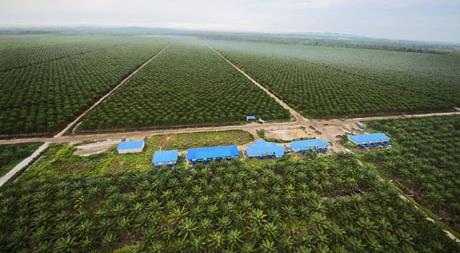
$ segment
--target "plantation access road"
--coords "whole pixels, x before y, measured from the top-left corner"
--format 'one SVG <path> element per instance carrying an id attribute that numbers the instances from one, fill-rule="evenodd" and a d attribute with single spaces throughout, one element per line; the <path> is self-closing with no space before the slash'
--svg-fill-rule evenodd
<path id="1" fill-rule="evenodd" d="M 105 99 L 111 95 L 124 84 L 133 76 L 137 73 L 148 64 L 165 50 L 170 46 L 165 46 L 159 51 L 151 57 L 148 60 L 138 67 L 118 84 L 86 110 L 82 113 L 70 123 L 60 132 L 53 137 L 58 137 L 62 136 L 78 123 L 83 117 L 97 106 L 102 103 Z"/>
<path id="2" fill-rule="evenodd" d="M 286 129 L 303 127 L 295 122 L 287 122 L 285 123 L 270 123 L 262 124 L 254 123 L 243 125 L 216 126 L 208 127 L 195 127 L 171 129 L 144 130 L 140 131 L 130 131 L 103 133 L 72 135 L 66 135 L 58 137 L 38 137 L 14 139 L 4 140 L 0 140 L 0 144 L 13 144 L 37 142 L 64 143 L 87 141 L 95 141 L 119 139 L 125 138 L 130 139 L 143 138 L 156 135 L 191 133 L 204 132 L 220 131 L 241 130 L 251 132 L 261 129 L 268 130 Z"/>
<path id="3" fill-rule="evenodd" d="M 58 133 L 52 138 L 51 138 L 37 142 L 43 142 L 43 144 L 34 152 L 30 156 L 26 158 L 18 164 L 6 174 L 0 178 L 0 187 L 16 176 L 16 174 L 24 170 L 37 159 L 46 151 L 50 143 L 54 143 L 52 140 L 56 138 L 60 138 L 79 122 L 87 113 L 93 109 L 102 102 L 131 78 L 133 76 L 155 58 L 169 46 L 166 46 L 152 56 L 144 63 L 136 68 L 134 71 L 121 81 L 113 88 L 107 93 L 103 96 L 91 106 L 66 126 L 63 130 Z"/>
<path id="4" fill-rule="evenodd" d="M 265 87 L 258 82 L 233 63 L 227 58 L 208 44 L 205 45 L 221 58 L 228 64 L 234 68 L 250 81 L 272 98 L 284 108 L 290 112 L 290 113 L 294 118 L 296 123 L 303 124 L 308 121 L 307 119 L 303 117 L 303 116 L 290 106 Z"/>
<path id="5" fill-rule="evenodd" d="M 319 132 L 317 135 L 330 141 L 335 139 L 336 135 L 345 134 L 346 131 L 351 131 L 351 128 L 355 126 L 356 122 L 361 121 L 390 119 L 413 118 L 436 116 L 445 116 L 460 115 L 460 112 L 445 112 L 443 113 L 411 114 L 409 115 L 395 115 L 372 117 L 367 117 L 344 119 L 310 119 L 304 124 L 300 124 L 296 121 L 279 123 L 268 123 L 260 124 L 256 123 L 222 126 L 198 127 L 194 127 L 170 129 L 162 129 L 135 131 L 126 131 L 88 134 L 70 135 L 64 135 L 52 137 L 36 137 L 26 138 L 6 139 L 0 140 L 0 144 L 13 144 L 39 142 L 60 143 L 66 143 L 86 141 L 91 141 L 112 140 L 126 138 L 143 138 L 156 135 L 175 134 L 203 132 L 216 131 L 242 130 L 254 133 L 257 130 L 280 130 L 304 128 L 308 128 L 312 127 Z"/>

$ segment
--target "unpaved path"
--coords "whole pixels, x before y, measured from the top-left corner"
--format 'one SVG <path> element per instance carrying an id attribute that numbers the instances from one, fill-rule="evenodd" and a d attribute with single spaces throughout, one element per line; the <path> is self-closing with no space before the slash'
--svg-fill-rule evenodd
<path id="1" fill-rule="evenodd" d="M 50 143 L 53 143 L 53 140 L 61 138 L 85 116 L 89 112 L 102 102 L 125 83 L 133 76 L 144 67 L 149 63 L 169 46 L 164 46 L 161 50 L 151 57 L 144 63 L 140 66 L 135 69 L 132 73 L 125 78 L 117 85 L 97 101 L 89 108 L 82 113 L 74 120 L 66 126 L 63 130 L 58 133 L 52 138 L 44 138 L 39 140 L 35 140 L 31 142 L 44 142 L 33 154 L 26 158 L 18 164 L 11 170 L 6 174 L 0 178 L 0 187 L 10 180 L 15 177 L 17 173 L 24 170 L 44 153 L 48 147 Z M 34 137 L 30 139 L 35 139 Z"/>
<path id="2" fill-rule="evenodd" d="M 94 141 L 114 139 L 128 138 L 132 139 L 137 138 L 143 138 L 156 135 L 190 133 L 203 132 L 218 131 L 241 130 L 251 132 L 260 129 L 268 130 L 289 129 L 302 127 L 295 122 L 288 122 L 286 123 L 273 123 L 259 124 L 255 123 L 243 125 L 236 125 L 212 127 L 195 127 L 175 129 L 164 129 L 156 130 L 134 131 L 125 132 L 103 133 L 88 134 L 74 135 L 66 135 L 58 137 L 39 137 L 18 139 L 0 140 L 0 144 L 14 144 L 19 143 L 40 142 L 61 143 L 65 143 L 87 141 Z"/>
<path id="3" fill-rule="evenodd" d="M 18 164 L 6 174 L 4 176 L 0 177 L 0 187 L 2 186 L 15 176 L 17 173 L 25 169 L 34 161 L 39 158 L 44 151 L 48 148 L 49 144 L 50 143 L 43 143 L 33 154 L 26 158 Z"/>
<path id="4" fill-rule="evenodd" d="M 29 142 L 45 142 L 31 156 L 25 159 L 4 176 L 0 178 L 0 187 L 13 177 L 19 172 L 25 169 L 47 149 L 50 143 L 65 143 L 87 141 L 95 141 L 114 140 L 124 138 L 143 138 L 155 135 L 173 134 L 215 131 L 242 130 L 254 134 L 256 130 L 261 129 L 268 131 L 292 129 L 297 129 L 301 127 L 309 128 L 317 131 L 317 135 L 331 143 L 333 152 L 349 152 L 339 142 L 337 135 L 342 135 L 347 132 L 359 121 L 380 120 L 406 118 L 415 118 L 435 116 L 439 116 L 460 115 L 458 107 L 456 112 L 451 112 L 416 114 L 391 115 L 387 116 L 374 116 L 348 119 L 308 120 L 286 103 L 235 65 L 228 59 L 212 47 L 207 45 L 210 49 L 254 84 L 261 89 L 291 113 L 295 121 L 284 123 L 277 123 L 261 124 L 253 123 L 244 125 L 240 125 L 213 127 L 204 127 L 173 129 L 138 131 L 111 133 L 65 136 L 66 133 L 77 124 L 90 111 L 102 102 L 126 82 L 141 69 L 167 48 L 165 47 L 138 68 L 115 87 L 70 123 L 60 132 L 51 138 L 26 138 L 18 139 L 0 140 L 0 144 L 26 143 Z M 448 230 L 444 230 L 447 236 L 456 242 L 460 242 L 458 238 Z M 412 203 L 416 207 L 417 202 L 410 197 L 400 194 L 401 198 Z M 426 213 L 428 220 L 433 220 Z M 244 148 L 249 144 L 245 144 Z"/>
<path id="5" fill-rule="evenodd" d="M 460 115 L 460 111 L 453 111 L 451 112 L 440 112 L 434 113 L 414 114 L 404 114 L 398 115 L 378 116 L 373 116 L 357 118 L 352 119 L 350 120 L 357 121 L 361 121 L 380 120 L 392 119 L 411 118 L 429 117 L 434 116 L 447 116 Z"/>
<path id="6" fill-rule="evenodd" d="M 124 84 L 133 76 L 137 73 L 148 64 L 165 50 L 169 47 L 168 46 L 164 46 L 161 50 L 151 57 L 144 63 L 136 69 L 129 75 L 124 79 L 117 85 L 107 93 L 103 96 L 90 107 L 82 113 L 75 119 L 70 123 L 60 132 L 53 137 L 61 137 L 80 121 L 83 117 L 101 103 L 108 97 L 111 95 Z"/>
<path id="7" fill-rule="evenodd" d="M 406 118 L 415 118 L 435 116 L 445 116 L 460 115 L 460 112 L 446 112 L 444 113 L 412 114 L 410 115 L 395 115 L 346 119 L 332 119 L 318 120 L 312 119 L 308 120 L 302 124 L 296 121 L 292 122 L 278 123 L 271 123 L 259 124 L 255 123 L 247 124 L 212 127 L 195 127 L 172 129 L 166 129 L 120 132 L 73 135 L 67 135 L 51 137 L 34 137 L 28 138 L 6 139 L 0 140 L 0 144 L 13 144 L 37 142 L 64 143 L 87 141 L 93 141 L 124 138 L 143 138 L 154 135 L 170 134 L 191 133 L 213 131 L 241 130 L 251 132 L 259 129 L 263 129 L 267 131 L 274 130 L 280 130 L 295 129 L 300 127 L 313 128 L 318 131 L 317 136 L 334 143 L 337 135 L 342 135 L 349 130 L 359 121 L 376 120 Z"/>
<path id="8" fill-rule="evenodd" d="M 227 58 L 208 44 L 206 44 L 208 48 L 212 50 L 215 53 L 227 63 L 234 68 L 255 85 L 262 90 L 271 97 L 284 108 L 289 111 L 292 116 L 294 117 L 296 122 L 302 124 L 303 124 L 308 121 L 303 116 L 290 106 L 262 85 L 250 76 L 237 66 L 234 64 Z"/>
<path id="9" fill-rule="evenodd" d="M 436 223 L 435 218 L 436 220 L 436 217 L 432 217 L 431 214 L 427 213 L 423 208 L 419 208 L 420 204 L 414 199 L 410 196 L 406 195 L 402 189 L 396 184 L 391 180 L 390 179 L 389 183 L 398 190 L 398 194 L 400 199 L 412 205 L 424 215 L 426 220 L 427 220 L 433 223 Z M 442 229 L 442 230 L 446 235 L 448 237 L 452 240 L 458 243 L 460 243 L 460 239 L 455 236 L 449 229 L 451 228 L 447 229 Z M 377 175 L 379 181 L 383 182 L 387 181 L 381 176 L 379 172 Z M 357 161 L 360 166 L 364 166 L 364 165 L 362 161 L 358 159 Z"/>

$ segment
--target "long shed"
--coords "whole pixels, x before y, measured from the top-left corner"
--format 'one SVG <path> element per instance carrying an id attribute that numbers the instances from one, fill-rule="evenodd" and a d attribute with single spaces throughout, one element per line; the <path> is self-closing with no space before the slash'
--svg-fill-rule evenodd
<path id="1" fill-rule="evenodd" d="M 370 134 L 348 135 L 349 140 L 360 148 L 370 148 L 387 146 L 391 144 L 391 138 L 386 135 L 387 134 L 381 133 L 370 133 Z"/>
<path id="2" fill-rule="evenodd" d="M 311 139 L 307 140 L 303 140 L 293 141 L 291 143 L 291 147 L 292 151 L 299 153 L 310 152 L 322 153 L 326 153 L 329 147 L 329 143 L 327 141 L 320 139 Z"/>
<path id="3" fill-rule="evenodd" d="M 238 158 L 240 154 L 237 145 L 232 145 L 230 146 L 218 146 L 208 147 L 192 148 L 188 148 L 186 156 L 187 160 L 193 163 L 200 162 L 205 162 L 209 160 L 215 160 L 234 159 Z"/>
<path id="4" fill-rule="evenodd" d="M 278 144 L 264 141 L 265 140 L 257 140 L 256 142 L 248 146 L 246 153 L 248 157 L 252 158 L 256 157 L 261 158 L 268 156 L 269 157 L 273 157 L 280 158 L 284 156 L 285 152 L 285 148 L 282 146 Z"/>
<path id="5" fill-rule="evenodd" d="M 131 140 L 127 141 L 124 141 L 118 144 L 117 149 L 117 150 L 119 154 L 134 153 L 139 153 L 143 151 L 144 147 L 145 144 L 143 140 Z"/>

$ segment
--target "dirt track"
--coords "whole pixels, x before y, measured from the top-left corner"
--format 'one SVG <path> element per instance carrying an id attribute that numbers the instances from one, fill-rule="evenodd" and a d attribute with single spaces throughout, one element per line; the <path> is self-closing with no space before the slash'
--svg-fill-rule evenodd
<path id="1" fill-rule="evenodd" d="M 140 66 L 138 67 L 118 84 L 116 86 L 103 96 L 97 101 L 89 108 L 82 113 L 75 119 L 70 123 L 60 132 L 53 137 L 60 137 L 67 133 L 69 130 L 79 123 L 82 118 L 88 113 L 101 103 L 108 97 L 112 94 L 124 84 L 133 76 L 143 68 L 155 58 L 168 48 L 168 46 L 165 46 L 159 51 L 151 57 L 145 62 Z"/>
<path id="2" fill-rule="evenodd" d="M 446 112 L 444 113 L 412 114 L 410 115 L 397 115 L 344 119 L 317 120 L 313 119 L 307 120 L 302 125 L 297 122 L 275 123 L 269 123 L 261 124 L 255 123 L 239 125 L 212 127 L 204 127 L 172 129 L 137 131 L 94 134 L 72 135 L 68 135 L 52 137 L 46 137 L 24 138 L 0 140 L 0 144 L 11 144 L 37 142 L 64 143 L 86 141 L 96 141 L 112 139 L 131 138 L 142 138 L 155 135 L 188 133 L 214 131 L 240 130 L 252 132 L 259 129 L 263 129 L 267 131 L 272 130 L 278 130 L 293 129 L 301 127 L 309 128 L 311 126 L 320 133 L 319 136 L 330 141 L 334 140 L 336 135 L 341 135 L 350 130 L 359 121 L 391 119 L 406 118 L 414 118 L 436 116 L 460 115 L 460 112 Z"/>
<path id="3" fill-rule="evenodd" d="M 0 178 L 0 187 L 9 180 L 14 177 L 17 172 L 25 169 L 44 152 L 50 143 L 63 143 L 89 141 L 118 140 L 124 138 L 143 138 L 156 135 L 187 133 L 214 131 L 241 130 L 249 132 L 253 134 L 257 129 L 263 129 L 267 131 L 274 130 L 280 130 L 304 128 L 314 130 L 317 136 L 330 142 L 334 152 L 347 151 L 339 142 L 337 136 L 352 131 L 358 121 L 379 120 L 390 119 L 456 115 L 460 115 L 460 111 L 456 108 L 456 112 L 435 113 L 402 115 L 376 116 L 350 119 L 337 119 L 321 120 L 307 119 L 259 83 L 252 78 L 213 48 L 208 46 L 215 53 L 249 80 L 273 98 L 282 106 L 289 111 L 295 120 L 291 122 L 283 123 L 276 123 L 260 124 L 254 123 L 243 125 L 212 127 L 205 127 L 174 129 L 156 130 L 125 132 L 97 134 L 79 135 L 63 135 L 76 126 L 85 115 L 109 96 L 158 55 L 168 47 L 165 47 L 147 61 L 89 108 L 80 115 L 58 134 L 53 137 L 47 138 L 25 138 L 4 140 L 0 140 L 0 144 L 8 144 L 34 142 L 40 142 L 44 143 L 34 154 L 24 160 L 14 168 L 6 175 Z M 446 234 L 453 240 L 460 242 L 453 234 L 446 230 Z"/>

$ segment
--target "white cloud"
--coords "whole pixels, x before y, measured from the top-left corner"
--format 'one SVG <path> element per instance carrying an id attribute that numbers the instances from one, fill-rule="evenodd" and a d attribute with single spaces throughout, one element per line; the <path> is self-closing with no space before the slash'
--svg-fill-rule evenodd
<path id="1" fill-rule="evenodd" d="M 74 24 L 93 24 L 130 26 L 135 25 L 164 27 L 227 30 L 274 32 L 311 31 L 342 32 L 381 37 L 426 40 L 439 40 L 460 41 L 460 0 L 454 0 L 281 0 L 253 0 L 249 1 L 239 0 L 0 0 L 0 25 L 11 24 L 59 25 Z"/>

